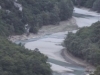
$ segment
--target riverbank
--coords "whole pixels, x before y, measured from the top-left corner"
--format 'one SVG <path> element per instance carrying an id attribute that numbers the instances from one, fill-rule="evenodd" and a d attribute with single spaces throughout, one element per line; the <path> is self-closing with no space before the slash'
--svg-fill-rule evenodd
<path id="1" fill-rule="evenodd" d="M 25 39 L 29 40 L 27 39 L 37 38 L 44 35 L 49 34 L 53 34 L 54 33 L 68 31 L 77 30 L 78 28 L 78 26 L 77 26 L 75 18 L 72 18 L 67 21 L 61 21 L 59 25 L 50 25 L 44 26 L 40 29 L 38 34 L 32 34 L 32 33 L 28 36 L 25 35 L 27 34 L 19 35 L 14 35 L 9 38 L 9 40 L 13 42 L 21 40 L 27 40 Z M 64 49 L 63 48 L 61 55 L 62 53 L 62 55 L 66 61 L 76 65 L 80 65 L 86 67 L 88 65 L 90 65 L 84 61 L 74 57 L 73 55 L 68 52 Z M 90 67 L 94 68 L 91 66 L 90 66 Z"/>
<path id="2" fill-rule="evenodd" d="M 79 65 L 85 67 L 87 70 L 87 68 L 92 71 L 96 70 L 95 69 L 95 67 L 83 60 L 74 56 L 64 48 L 64 50 L 63 48 L 61 54 L 66 61 L 71 63 L 72 64 Z"/>
<path id="3" fill-rule="evenodd" d="M 17 35 L 12 35 L 9 37 L 8 38 L 10 41 L 15 42 L 16 41 L 30 39 L 35 38 L 48 34 L 56 33 L 59 32 L 70 31 L 78 29 L 78 26 L 77 26 L 75 18 L 72 17 L 72 18 L 66 21 L 62 21 L 57 25 L 50 25 L 44 26 L 39 30 L 38 34 L 29 33 L 31 34 L 28 36 L 25 35 L 27 34 Z"/>
<path id="4" fill-rule="evenodd" d="M 58 34 L 50 35 L 51 36 L 47 35 L 49 37 L 47 38 L 42 38 L 42 39 L 40 38 L 36 41 L 30 41 L 25 45 L 27 45 L 26 48 L 33 50 L 35 49 L 33 48 L 39 48 L 40 51 L 44 54 L 49 55 L 47 56 L 55 60 L 53 63 L 54 64 L 51 64 L 54 70 L 58 71 L 58 69 L 63 72 L 63 70 L 65 71 L 67 67 L 73 70 L 74 70 L 75 74 L 75 75 L 79 75 L 84 73 L 85 70 L 84 70 L 87 65 L 88 64 L 83 61 L 84 60 L 78 61 L 80 60 L 69 53 L 64 52 L 66 51 L 62 51 L 63 53 L 61 56 L 61 50 L 63 49 L 62 46 L 58 45 L 60 44 L 64 41 L 63 40 L 64 35 L 68 34 L 66 33 L 67 34 L 60 34 L 56 32 L 61 32 L 68 31 L 77 30 L 79 25 L 79 27 L 88 26 L 92 24 L 90 23 L 93 23 L 98 20 L 96 16 L 95 15 L 95 13 L 93 16 L 95 17 L 88 17 L 87 16 L 86 14 L 88 13 L 90 16 L 92 16 L 92 14 L 93 13 L 88 12 L 88 11 L 77 8 L 76 7 L 74 13 L 77 13 L 79 15 L 82 13 L 84 15 L 86 15 L 86 16 L 84 17 L 80 16 L 81 17 L 76 17 L 72 18 L 67 21 L 63 21 L 59 23 L 61 24 L 57 25 L 52 25 L 44 26 L 40 29 L 38 34 L 34 35 L 36 34 L 31 34 L 28 36 L 25 35 L 25 34 L 22 36 L 17 37 L 17 39 L 15 35 L 14 37 L 16 38 L 11 38 L 13 40 L 11 41 L 23 40 L 27 39 L 28 42 L 28 39 L 34 38 L 46 35 L 46 34 L 51 34 L 56 33 Z M 63 57 L 67 59 L 64 60 Z M 92 70 L 93 67 L 90 66 Z M 67 61 L 70 63 L 65 62 Z M 61 60 L 62 58 L 63 60 Z M 72 74 L 74 74 L 73 72 Z M 58 75 L 57 73 L 56 75 Z M 85 64 L 82 64 L 83 63 Z M 61 66 L 58 66 L 59 65 Z M 64 68 L 61 68 L 62 67 Z M 82 68 L 79 68 L 80 67 Z M 79 74 L 76 74 L 77 73 Z"/>

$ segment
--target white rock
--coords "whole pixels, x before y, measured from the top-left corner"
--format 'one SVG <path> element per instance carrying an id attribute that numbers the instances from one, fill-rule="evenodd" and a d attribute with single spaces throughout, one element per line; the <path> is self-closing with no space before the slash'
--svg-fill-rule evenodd
<path id="1" fill-rule="evenodd" d="M 22 11 L 22 9 L 23 9 L 21 4 L 14 2 L 14 5 L 18 8 L 19 8 L 20 11 Z"/>
<path id="2" fill-rule="evenodd" d="M 2 8 L 0 5 L 0 10 Z"/>

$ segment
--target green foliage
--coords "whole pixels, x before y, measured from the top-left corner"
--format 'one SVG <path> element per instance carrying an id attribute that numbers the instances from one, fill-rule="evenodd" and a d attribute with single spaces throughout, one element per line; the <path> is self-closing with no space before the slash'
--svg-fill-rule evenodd
<path id="1" fill-rule="evenodd" d="M 73 12 L 72 13 L 73 9 L 73 5 L 71 1 L 69 0 L 61 0 L 60 7 L 60 18 L 61 20 L 65 20 L 71 17 Z M 66 14 L 66 12 L 67 12 L 67 13 Z"/>
<path id="2" fill-rule="evenodd" d="M 93 75 L 100 75 L 100 67 L 99 65 Z"/>
<path id="3" fill-rule="evenodd" d="M 72 54 L 85 60 L 92 64 L 98 66 L 96 65 L 100 65 L 100 32 L 99 34 L 100 30 L 100 22 L 97 22 L 92 25 L 93 26 L 88 27 L 84 27 L 77 31 L 77 33 L 73 34 L 75 33 L 69 33 L 66 38 L 64 42 L 65 46 L 69 52 L 73 53 Z"/>
<path id="4" fill-rule="evenodd" d="M 50 66 L 47 62 L 46 64 L 47 60 L 47 57 L 39 52 L 40 51 L 33 51 L 23 48 L 25 47 L 18 46 L 12 43 L 3 37 L 0 37 L 0 75 L 51 75 L 51 71 Z"/>
<path id="5" fill-rule="evenodd" d="M 59 21 L 64 20 L 66 20 L 72 17 L 73 9 L 73 5 L 71 1 L 72 0 L 17 0 L 17 3 L 21 4 L 23 9 L 22 11 L 18 10 L 20 9 L 14 5 L 15 1 L 13 0 L 0 0 L 0 7 L 1 5 L 0 14 L 0 26 L 1 26 L 5 29 L 0 32 L 4 32 L 0 34 L 3 35 L 7 35 L 5 34 L 10 35 L 7 33 L 14 34 L 21 34 L 25 32 L 24 26 L 27 24 L 31 27 L 30 30 L 30 32 L 35 33 L 37 33 L 39 28 L 43 26 L 44 25 L 54 24 L 54 25 L 59 23 Z M 7 31 L 6 30 L 5 32 L 6 28 L 10 28 Z"/>
<path id="6" fill-rule="evenodd" d="M 87 1 L 84 6 L 90 8 L 92 8 L 95 1 L 96 0 L 87 0 Z"/>
<path id="7" fill-rule="evenodd" d="M 96 0 L 93 5 L 93 9 L 98 11 L 99 13 L 100 11 L 100 0 Z"/>

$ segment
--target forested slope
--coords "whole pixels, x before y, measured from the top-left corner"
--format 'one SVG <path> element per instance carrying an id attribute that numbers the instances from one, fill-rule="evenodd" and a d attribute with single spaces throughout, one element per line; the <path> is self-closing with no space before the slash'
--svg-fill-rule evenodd
<path id="1" fill-rule="evenodd" d="M 69 52 L 70 52 L 77 57 L 82 58 L 84 60 L 85 60 L 90 63 L 96 66 L 100 65 L 100 22 L 97 22 L 92 25 L 93 26 L 88 27 L 84 27 L 77 31 L 77 33 L 74 33 L 76 34 L 70 32 L 67 36 L 64 42 L 65 46 Z"/>
<path id="2" fill-rule="evenodd" d="M 100 12 L 100 0 L 71 0 L 75 3 L 74 4 L 80 7 L 84 7 L 91 8 L 93 10 Z"/>
<path id="3" fill-rule="evenodd" d="M 37 33 L 39 28 L 43 26 L 43 25 L 47 25 L 52 24 L 54 25 L 59 23 L 60 21 L 65 20 L 66 20 L 72 17 L 73 9 L 73 2 L 72 4 L 71 0 L 0 0 L 0 35 L 7 36 L 5 35 L 17 34 L 21 34 L 25 32 L 25 28 L 24 28 L 26 24 L 28 24 L 30 28 L 30 30 L 29 31 L 33 33 Z"/>
<path id="4" fill-rule="evenodd" d="M 50 65 L 46 63 L 47 61 L 47 57 L 40 53 L 41 52 L 36 51 L 32 51 L 24 48 L 25 47 L 18 46 L 12 43 L 5 38 L 4 37 L 0 37 L 0 75 L 51 75 L 52 73 L 50 67 Z"/>
<path id="5" fill-rule="evenodd" d="M 26 49 L 25 48 L 14 44 L 7 40 L 4 36 L 7 36 L 15 34 L 21 34 L 25 33 L 25 25 L 29 24 L 30 29 L 29 31 L 33 33 L 37 33 L 39 28 L 43 26 L 43 25 L 47 25 L 51 24 L 55 25 L 59 23 L 60 21 L 67 20 L 72 17 L 73 9 L 73 2 L 72 4 L 71 0 L 0 0 L 0 75 L 51 75 L 52 73 L 51 68 L 50 70 L 50 66 L 47 62 L 46 64 L 48 58 L 39 52 L 37 51 L 33 51 Z"/>

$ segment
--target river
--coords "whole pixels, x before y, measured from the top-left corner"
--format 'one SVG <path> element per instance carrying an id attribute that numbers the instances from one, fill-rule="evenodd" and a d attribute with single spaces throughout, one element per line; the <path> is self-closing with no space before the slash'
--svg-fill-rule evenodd
<path id="1" fill-rule="evenodd" d="M 63 50 L 63 46 L 61 45 L 68 32 L 68 31 L 64 32 L 60 32 L 47 35 L 39 37 L 40 38 L 35 38 L 22 41 L 18 41 L 17 43 L 21 42 L 21 43 L 25 44 L 25 48 L 27 48 L 33 50 L 36 48 L 38 48 L 40 52 L 48 56 L 49 57 L 48 62 L 49 63 L 51 64 L 51 68 L 54 72 L 53 71 L 53 75 L 84 75 L 85 71 L 85 67 L 79 66 L 80 65 L 71 64 L 70 62 L 64 61 L 66 60 L 62 57 L 61 52 L 62 48 Z M 93 23 L 99 20 L 100 15 L 98 13 L 91 11 L 87 10 L 89 9 L 84 9 L 76 8 L 75 6 L 73 15 L 76 20 L 78 27 L 90 26 Z"/>

